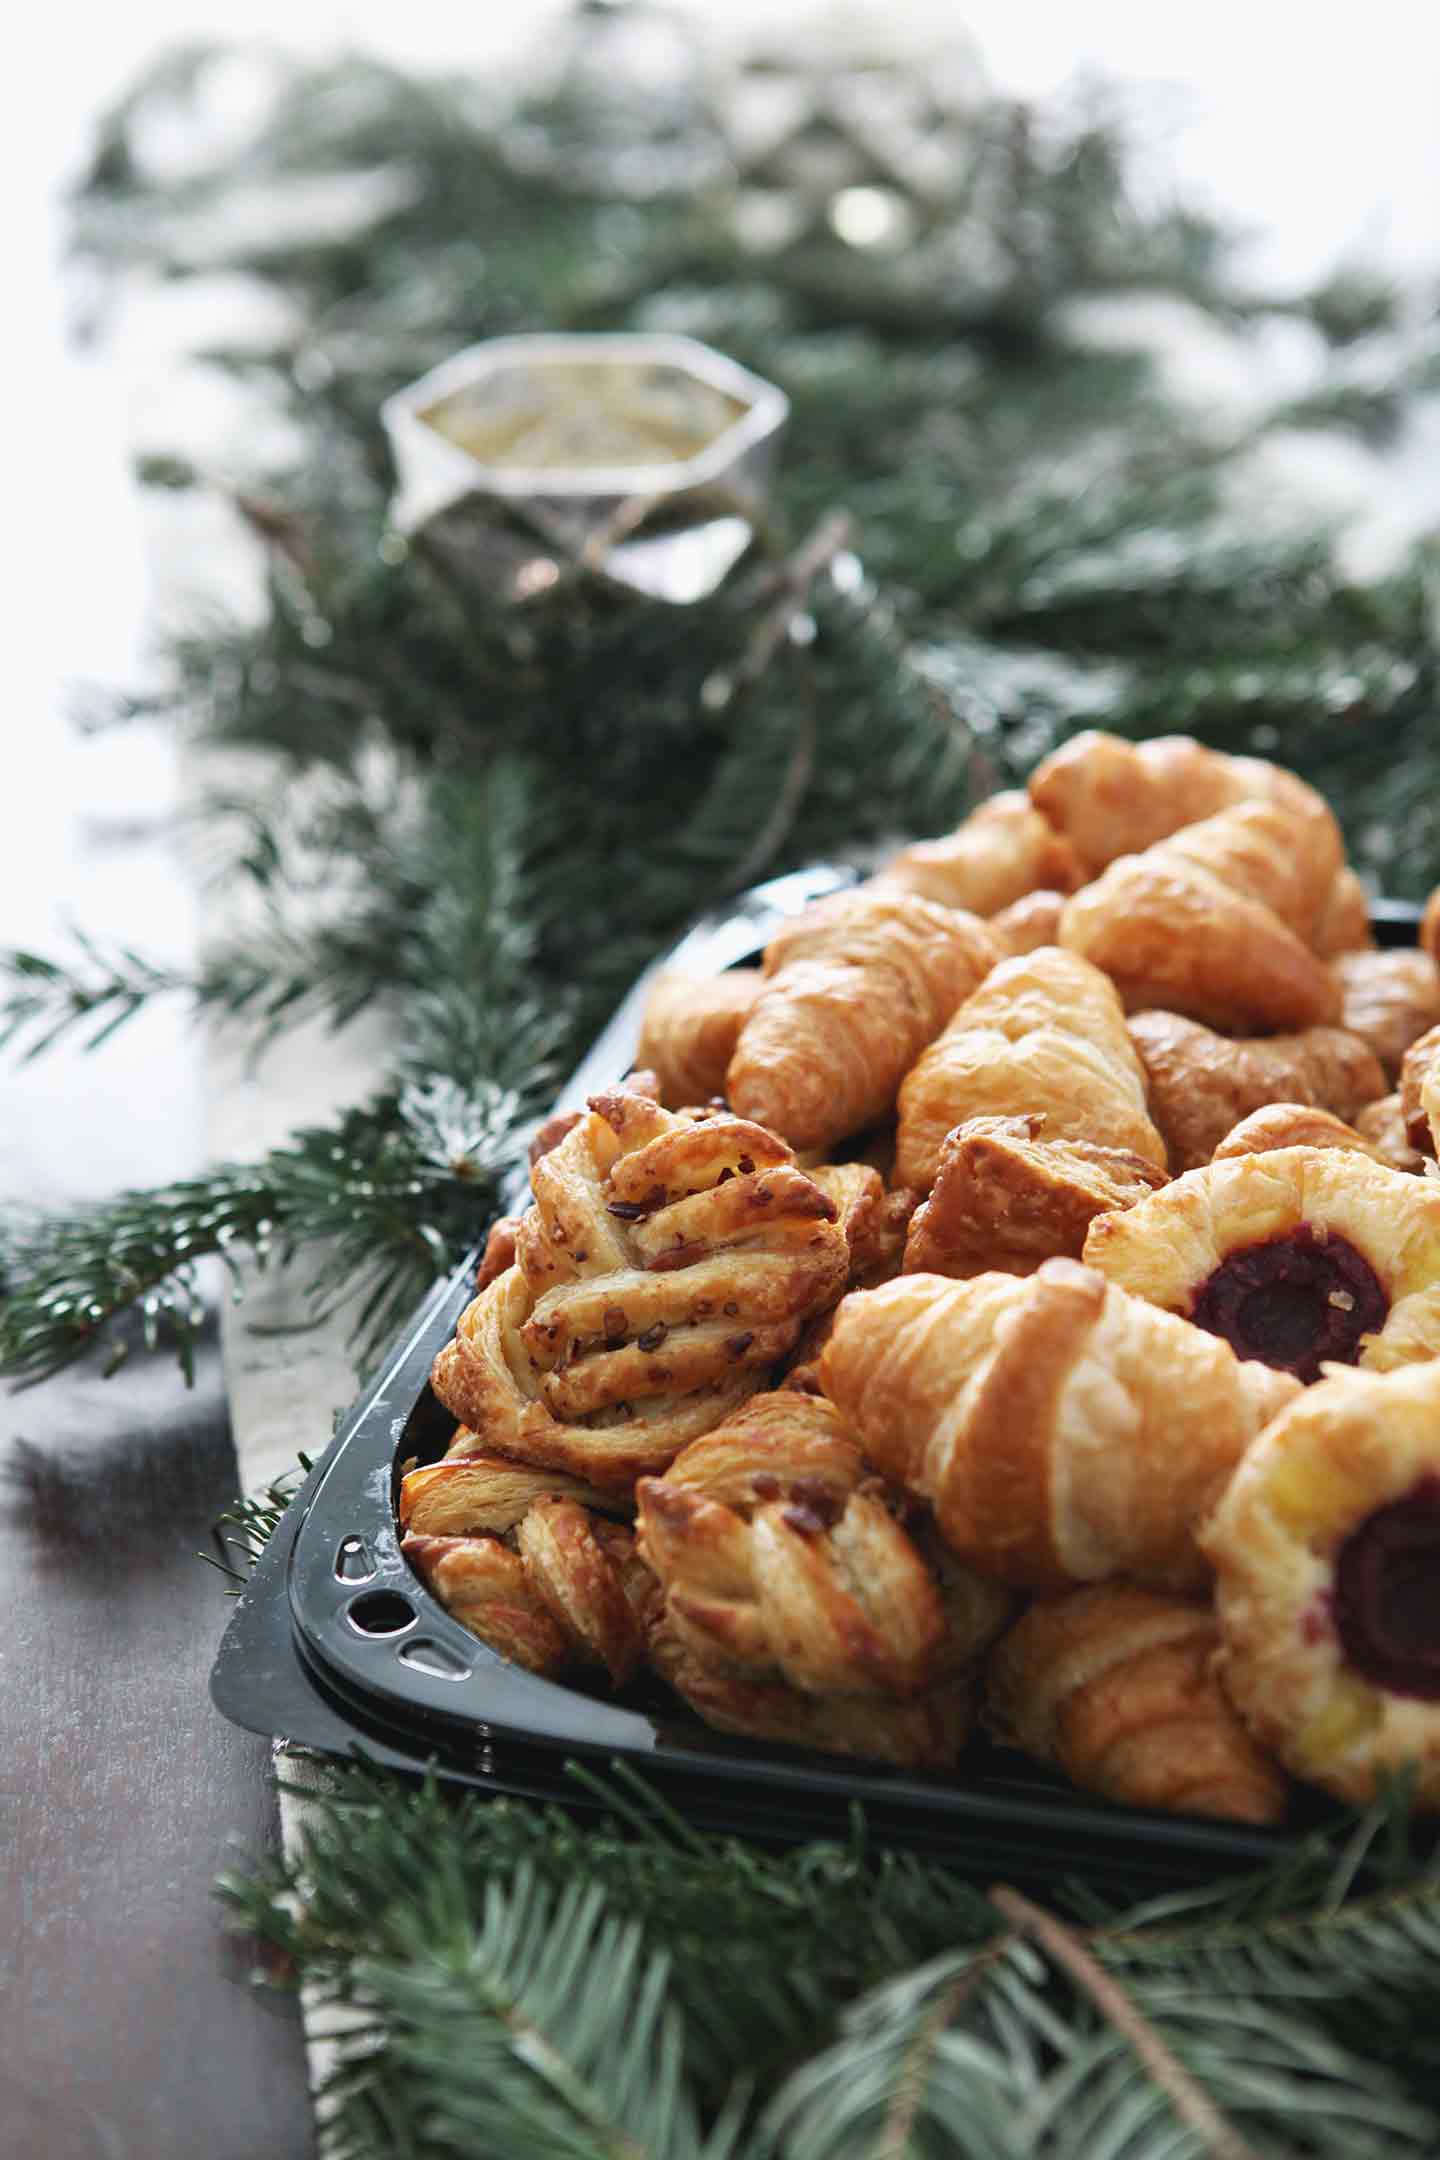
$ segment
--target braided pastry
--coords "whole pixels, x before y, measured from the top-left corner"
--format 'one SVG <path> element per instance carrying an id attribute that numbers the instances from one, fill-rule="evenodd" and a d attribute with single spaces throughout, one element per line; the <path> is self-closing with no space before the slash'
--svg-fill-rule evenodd
<path id="1" fill-rule="evenodd" d="M 952 835 L 908 847 L 885 863 L 873 883 L 908 891 L 946 906 L 990 917 L 1039 887 L 1069 891 L 1083 882 L 1083 869 L 1073 849 L 1034 807 L 1023 790 L 1009 790 L 993 796 L 970 815 Z"/>
<path id="2" fill-rule="evenodd" d="M 1122 1804 L 1255 1823 L 1274 1823 L 1285 1812 L 1286 1780 L 1257 1747 L 1212 1672 L 1220 1632 L 1211 1607 L 1116 1582 L 1036 1602 L 1002 1640 L 989 1665 L 987 1719 L 997 1739 L 1063 1771 L 1075 1785 Z"/>
<path id="3" fill-rule="evenodd" d="M 1340 1005 L 1339 983 L 1306 942 L 1338 860 L 1338 836 L 1273 802 L 1244 802 L 1179 831 L 1141 854 L 1122 857 L 1065 903 L 1060 942 L 1106 970 L 1131 1010 L 1155 1004 L 1230 1030 L 1298 1028 L 1336 1019 Z"/>
<path id="4" fill-rule="evenodd" d="M 1241 1355 L 1314 1382 L 1325 1360 L 1379 1366 L 1434 1353 L 1423 1346 L 1440 1322 L 1440 1186 L 1384 1167 L 1352 1151 L 1301 1146 L 1221 1160 L 1186 1174 L 1124 1213 L 1097 1217 L 1086 1240 L 1085 1262 L 1128 1291 L 1226 1340 Z"/>
<path id="5" fill-rule="evenodd" d="M 1133 1015 L 1128 1030 L 1146 1073 L 1150 1114 L 1168 1146 L 1172 1170 L 1177 1174 L 1208 1162 L 1225 1136 L 1248 1114 L 1278 1100 L 1322 1108 L 1349 1122 L 1385 1089 L 1385 1074 L 1373 1053 L 1358 1037 L 1328 1026 L 1265 1039 L 1236 1041 L 1217 1034 L 1195 1021 L 1170 1012 L 1148 1011 Z"/>
<path id="6" fill-rule="evenodd" d="M 1341 1025 L 1366 1042 L 1382 1064 L 1391 1087 L 1396 1083 L 1406 1050 L 1420 1036 L 1440 1021 L 1440 969 L 1427 952 L 1414 949 L 1341 954 L 1332 964 L 1342 995 Z"/>
<path id="7" fill-rule="evenodd" d="M 567 1497 L 588 1508 L 614 1512 L 617 1496 L 551 1469 L 537 1467 L 483 1450 L 475 1435 L 463 1427 L 455 1432 L 448 1455 L 440 1461 L 411 1469 L 402 1477 L 398 1502 L 398 1517 L 402 1531 L 419 1536 L 471 1536 L 483 1533 L 503 1535 L 515 1529 L 530 1507 L 542 1497 Z"/>
<path id="8" fill-rule="evenodd" d="M 980 1117 L 958 1126 L 943 1140 L 933 1192 L 911 1219 L 904 1255 L 904 1270 L 963 1278 L 994 1269 L 1028 1275 L 1050 1256 L 1080 1257 L 1090 1222 L 1100 1213 L 1128 1207 L 1166 1181 L 1164 1172 L 1131 1151 L 1043 1137 L 1048 1121 L 1042 1113 L 1016 1117 Z"/>
<path id="9" fill-rule="evenodd" d="M 652 1069 L 657 1078 L 659 1099 L 671 1109 L 703 1104 L 724 1093 L 726 1072 L 743 1023 L 763 986 L 763 977 L 757 968 L 736 968 L 711 979 L 666 972 L 657 977 L 647 998 L 636 1056 L 637 1065 Z"/>
<path id="10" fill-rule="evenodd" d="M 1000 962 L 956 1013 L 946 1030 L 919 1058 L 900 1086 L 896 1163 L 897 1183 L 926 1191 L 934 1182 L 945 1135 L 970 1118 L 1035 1112 L 1047 1118 L 1047 1137 L 1128 1150 L 1164 1170 L 1165 1146 L 1146 1112 L 1144 1074 L 1127 1034 L 1119 999 L 1105 975 L 1075 954 L 1050 946 Z"/>
<path id="11" fill-rule="evenodd" d="M 1124 1573 L 1151 1587 L 1184 1590 L 1207 1580 L 1192 1527 L 1210 1509 L 1251 1439 L 1298 1387 L 1290 1377 L 1238 1361 L 1225 1344 L 1116 1290 L 1088 1268 L 1057 1258 L 1026 1278 L 990 1273 L 962 1283 L 914 1274 L 844 1299 L 820 1366 L 825 1393 L 853 1423 L 867 1455 L 885 1474 L 932 1503 L 941 1533 L 968 1565 L 1018 1587 L 1051 1591 Z"/>
<path id="12" fill-rule="evenodd" d="M 1221 1681 L 1258 1738 L 1297 1774 L 1356 1804 L 1373 1798 L 1380 1773 L 1416 1766 L 1415 1804 L 1440 1810 L 1440 1376 L 1440 1362 L 1379 1375 L 1336 1370 L 1278 1417 L 1250 1451 L 1202 1537 L 1216 1569 Z"/>
<path id="13" fill-rule="evenodd" d="M 720 1422 L 793 1346 L 806 1319 L 830 1305 L 843 1289 L 850 1258 L 834 1203 L 794 1164 L 788 1148 L 760 1128 L 722 1112 L 669 1113 L 647 1098 L 620 1093 L 592 1098 L 590 1112 L 533 1171 L 535 1199 L 517 1234 L 517 1262 L 471 1303 L 431 1371 L 434 1393 L 475 1437 L 475 1448 L 569 1473 L 606 1489 L 626 1486 L 641 1473 L 662 1469 L 684 1444 Z"/>
<path id="14" fill-rule="evenodd" d="M 726 1094 L 735 1109 L 800 1147 L 825 1147 L 887 1115 L 904 1072 L 1000 956 L 999 946 L 980 919 L 902 892 L 872 886 L 817 903 L 781 929 L 765 952 L 766 988 L 744 1023 L 727 1075 Z"/>

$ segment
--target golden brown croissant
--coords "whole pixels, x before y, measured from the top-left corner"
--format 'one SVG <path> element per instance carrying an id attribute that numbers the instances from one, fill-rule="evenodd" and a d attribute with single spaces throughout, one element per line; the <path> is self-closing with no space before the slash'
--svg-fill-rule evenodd
<path id="1" fill-rule="evenodd" d="M 867 1455 L 885 1474 L 932 1503 L 941 1533 L 968 1565 L 1018 1587 L 1049 1591 L 1123 1574 L 1156 1588 L 1191 1590 L 1207 1578 L 1193 1535 L 1255 1433 L 1298 1388 L 1290 1377 L 1236 1359 L 1225 1344 L 1108 1286 L 1094 1271 L 1059 1258 L 1027 1278 L 991 1273 L 962 1283 L 916 1274 L 844 1299 L 820 1367 L 825 1393 L 854 1424 Z"/>
<path id="2" fill-rule="evenodd" d="M 1342 991 L 1342 1025 L 1367 1043 L 1381 1063 L 1392 1086 L 1396 1083 L 1405 1051 L 1422 1034 L 1440 1021 L 1440 971 L 1427 952 L 1416 950 L 1341 954 L 1332 965 Z"/>
<path id="3" fill-rule="evenodd" d="M 615 1686 L 623 1685 L 636 1667 L 644 1643 L 633 1534 L 625 1527 L 591 1515 L 573 1499 L 541 1495 L 519 1516 L 509 1543 L 495 1536 L 412 1533 L 403 1538 L 401 1552 L 452 1616 L 500 1654 L 534 1672 L 554 1677 L 578 1665 L 603 1666 Z"/>
<path id="4" fill-rule="evenodd" d="M 884 864 L 874 883 L 908 891 L 941 904 L 989 917 L 1041 886 L 1070 891 L 1084 880 L 1081 864 L 1067 841 L 1057 834 L 1021 789 L 998 793 L 972 813 L 952 835 L 908 847 Z"/>
<path id="5" fill-rule="evenodd" d="M 1054 889 L 1038 889 L 1016 901 L 989 919 L 989 927 L 1008 957 L 1029 952 L 1041 946 L 1058 945 L 1060 921 L 1067 894 Z"/>
<path id="6" fill-rule="evenodd" d="M 1356 1128 L 1375 1150 L 1378 1159 L 1393 1169 L 1412 1174 L 1424 1174 L 1427 1157 L 1413 1148 L 1409 1142 L 1406 1119 L 1400 1095 L 1396 1092 L 1377 1099 L 1360 1110 L 1355 1117 Z"/>
<path id="7" fill-rule="evenodd" d="M 1375 1055 L 1356 1037 L 1336 1028 L 1320 1027 L 1264 1039 L 1239 1041 L 1221 1036 L 1197 1022 L 1169 1012 L 1147 1011 L 1132 1016 L 1128 1032 L 1146 1070 L 1150 1113 L 1166 1142 L 1173 1172 L 1180 1173 L 1210 1161 L 1216 1147 L 1242 1118 L 1276 1100 L 1325 1108 L 1348 1122 L 1385 1090 L 1385 1075 Z"/>
<path id="8" fill-rule="evenodd" d="M 820 902 L 783 927 L 765 951 L 766 988 L 744 1023 L 727 1075 L 726 1094 L 735 1109 L 800 1147 L 823 1147 L 876 1121 L 890 1112 L 901 1077 L 1001 954 L 981 919 L 907 894 L 872 886 Z"/>
<path id="9" fill-rule="evenodd" d="M 1216 1148 L 1213 1160 L 1217 1161 L 1298 1146 L 1349 1149 L 1365 1155 L 1374 1161 L 1388 1165 L 1386 1156 L 1358 1131 L 1329 1112 L 1297 1103 L 1273 1103 L 1251 1113 L 1232 1129 Z"/>
<path id="10" fill-rule="evenodd" d="M 1332 883 L 1315 926 L 1312 942 L 1318 957 L 1332 959 L 1345 952 L 1373 949 L 1374 939 L 1371 927 L 1369 896 L 1359 876 L 1347 866 L 1339 871 Z"/>
<path id="11" fill-rule="evenodd" d="M 640 1473 L 661 1469 L 685 1443 L 719 1423 L 793 1346 L 806 1319 L 833 1303 L 846 1281 L 850 1254 L 834 1206 L 770 1133 L 721 1111 L 667 1112 L 648 1098 L 619 1093 L 592 1098 L 590 1112 L 532 1172 L 536 1204 L 522 1219 L 515 1264 L 471 1302 L 432 1369 L 433 1391 L 473 1435 L 477 1448 L 574 1475 L 605 1488 L 626 1486 Z"/>
<path id="12" fill-rule="evenodd" d="M 1431 1353 L 1422 1344 L 1440 1322 L 1440 1183 L 1410 1177 L 1348 1151 L 1301 1146 L 1214 1162 L 1181 1177 L 1126 1212 L 1096 1218 L 1087 1237 L 1084 1260 L 1126 1290 L 1225 1339 L 1240 1354 L 1314 1382 L 1324 1361 L 1380 1366 Z"/>
<path id="13" fill-rule="evenodd" d="M 1146 1111 L 1144 1074 L 1127 1035 L 1119 1000 L 1104 973 L 1077 956 L 1049 946 L 1002 962 L 964 1003 L 942 1035 L 920 1056 L 900 1088 L 896 1164 L 897 1184 L 926 1191 L 934 1181 L 943 1140 L 955 1126 L 976 1116 L 1040 1113 L 1047 1118 L 1046 1136 L 1129 1150 L 1164 1169 L 1165 1147 Z"/>
<path id="14" fill-rule="evenodd" d="M 1379 1774 L 1416 1766 L 1415 1804 L 1440 1810 L 1440 1370 L 1434 1361 L 1381 1375 L 1336 1370 L 1279 1416 L 1250 1451 L 1202 1537 L 1217 1572 L 1217 1605 L 1223 1640 L 1219 1677 L 1258 1739 L 1297 1774 L 1356 1804 L 1374 1798 Z"/>
<path id="15" fill-rule="evenodd" d="M 1089 1224 L 1097 1214 L 1129 1206 L 1166 1181 L 1164 1172 L 1133 1152 L 1076 1141 L 1047 1139 L 1047 1117 L 1033 1113 L 1023 1117 L 976 1117 L 957 1127 L 943 1141 L 933 1193 L 912 1217 L 903 1262 L 905 1272 L 928 1272 L 962 1279 L 993 1269 L 1030 1274 L 1049 1256 L 1080 1257 Z"/>
<path id="16" fill-rule="evenodd" d="M 1116 1582 L 1037 1601 L 1003 1639 L 990 1661 L 987 1719 L 999 1740 L 1059 1768 L 1078 1786 L 1123 1804 L 1256 1823 L 1276 1823 L 1284 1813 L 1287 1781 L 1249 1735 L 1212 1672 L 1220 1631 L 1210 1606 Z"/>
<path id="17" fill-rule="evenodd" d="M 1430 893 L 1423 910 L 1418 935 L 1419 946 L 1440 968 L 1440 885 Z"/>
<path id="18" fill-rule="evenodd" d="M 647 999 L 636 1056 L 637 1063 L 654 1071 L 659 1083 L 659 1099 L 670 1109 L 703 1104 L 724 1093 L 726 1071 L 743 1023 L 764 983 L 758 968 L 737 968 L 712 978 L 666 973 L 657 976 Z"/>
<path id="19" fill-rule="evenodd" d="M 1170 836 L 1142 854 L 1123 857 L 1065 903 L 1060 942 L 1106 970 L 1131 1010 L 1155 1004 L 1231 1030 L 1299 1028 L 1336 1019 L 1340 1003 L 1338 982 L 1304 942 L 1337 862 L 1336 853 L 1317 843 L 1316 830 L 1278 803 L 1244 802 Z"/>
<path id="20" fill-rule="evenodd" d="M 1440 1025 L 1428 1030 L 1411 1044 L 1404 1054 L 1400 1072 L 1399 1099 L 1408 1145 L 1415 1153 L 1433 1158 L 1436 1153 L 1437 1116 L 1440 1108 Z"/>

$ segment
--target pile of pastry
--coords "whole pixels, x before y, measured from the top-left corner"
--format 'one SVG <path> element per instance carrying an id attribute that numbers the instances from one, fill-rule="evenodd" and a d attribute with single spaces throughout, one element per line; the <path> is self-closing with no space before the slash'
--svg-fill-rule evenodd
<path id="1" fill-rule="evenodd" d="M 1427 908 L 1418 949 L 1379 953 L 1331 810 L 1292 773 L 1173 737 L 1136 745 L 1089 733 L 941 840 L 906 849 L 869 881 L 786 922 L 755 969 L 655 985 L 635 1074 L 537 1136 L 531 1208 L 493 1229 L 473 1299 L 434 1366 L 433 1391 L 459 1423 L 449 1454 L 404 1476 L 400 1506 L 406 1557 L 458 1620 L 532 1672 L 624 1683 L 644 1667 L 724 1731 L 963 1776 L 975 1726 L 1124 1803 L 1270 1823 L 1283 1815 L 1292 1776 L 1356 1801 L 1411 1763 L 1421 1805 L 1440 1805 L 1440 892 Z"/>

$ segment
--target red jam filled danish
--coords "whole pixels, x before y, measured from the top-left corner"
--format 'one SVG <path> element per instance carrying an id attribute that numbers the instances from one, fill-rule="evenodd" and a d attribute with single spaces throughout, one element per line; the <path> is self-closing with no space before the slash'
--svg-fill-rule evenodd
<path id="1" fill-rule="evenodd" d="M 1417 1806 L 1440 1811 L 1440 1362 L 1382 1374 L 1335 1370 L 1282 1411 L 1250 1449 L 1200 1539 L 1216 1570 L 1222 1683 L 1258 1740 L 1297 1774 L 1354 1803 L 1371 1799 L 1381 1774 L 1415 1767 Z"/>

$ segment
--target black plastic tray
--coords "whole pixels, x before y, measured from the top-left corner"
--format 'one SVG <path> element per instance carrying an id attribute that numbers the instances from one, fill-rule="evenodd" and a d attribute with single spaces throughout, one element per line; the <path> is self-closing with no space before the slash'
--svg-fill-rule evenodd
<path id="1" fill-rule="evenodd" d="M 540 1679 L 503 1660 L 454 1621 L 401 1557 L 395 1511 L 400 1464 L 443 1455 L 455 1422 L 429 1391 L 429 1367 L 472 1294 L 475 1254 L 423 1303 L 398 1346 L 301 1489 L 239 1598 L 212 1671 L 212 1698 L 225 1717 L 246 1728 L 486 1790 L 560 1801 L 580 1809 L 600 1804 L 566 1764 L 627 1761 L 698 1825 L 782 1840 L 844 1832 L 853 1802 L 863 1803 L 874 1832 L 894 1842 L 969 1858 L 1021 1879 L 1050 1880 L 1076 1868 L 1129 1885 L 1201 1875 L 1269 1860 L 1294 1833 L 1326 1819 L 1325 1803 L 1308 1800 L 1286 1833 L 1131 1811 L 1089 1801 L 1019 1756 L 980 1744 L 967 1756 L 963 1783 L 714 1733 L 671 1697 L 640 1683 L 617 1701 Z M 661 962 L 714 973 L 754 955 L 784 916 L 854 879 L 851 871 L 825 866 L 769 882 L 702 922 Z M 632 1060 L 648 978 L 637 985 L 560 1096 L 556 1108 L 574 1107 L 625 1073 Z M 1419 911 L 1395 902 L 1376 905 L 1376 933 L 1386 945 L 1413 942 Z"/>

